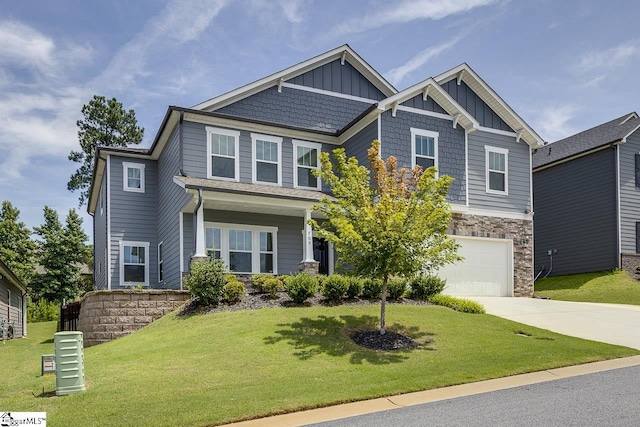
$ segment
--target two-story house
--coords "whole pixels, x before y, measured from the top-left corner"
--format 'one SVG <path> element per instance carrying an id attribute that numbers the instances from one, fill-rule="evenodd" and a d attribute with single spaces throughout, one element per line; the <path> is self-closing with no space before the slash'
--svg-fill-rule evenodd
<path id="1" fill-rule="evenodd" d="M 448 279 L 448 293 L 475 295 L 529 296 L 533 293 L 531 152 L 543 144 L 539 137 L 466 63 L 398 92 L 347 44 L 189 108 L 170 106 L 150 149 L 99 148 L 88 210 L 94 217 L 95 279 L 98 289 L 117 289 L 140 285 L 153 288 L 181 288 L 181 280 L 193 258 L 211 256 L 223 259 L 232 271 L 244 274 L 266 273 L 286 274 L 308 269 L 330 274 L 335 261 L 331 246 L 315 238 L 306 220 L 317 214 L 311 208 L 329 189 L 311 173 L 318 167 L 318 154 L 339 147 L 366 164 L 366 152 L 375 138 L 381 140 L 383 157 L 396 156 L 401 166 L 437 166 L 440 173 L 456 178 L 448 194 L 454 215 L 449 230 L 461 245 L 464 261 L 439 272 Z"/>
<path id="2" fill-rule="evenodd" d="M 534 194 L 536 199 L 535 220 L 535 271 L 544 275 L 560 275 L 609 270 L 622 268 L 634 274 L 640 261 L 640 119 L 634 112 L 550 144 L 538 150 L 533 157 Z"/>

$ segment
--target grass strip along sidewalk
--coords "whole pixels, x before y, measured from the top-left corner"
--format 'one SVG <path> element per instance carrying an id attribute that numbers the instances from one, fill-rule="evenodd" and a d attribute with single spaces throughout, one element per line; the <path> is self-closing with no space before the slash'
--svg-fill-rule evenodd
<path id="1" fill-rule="evenodd" d="M 568 337 L 490 316 L 460 313 L 439 306 L 414 306 L 390 304 L 388 308 L 388 329 L 410 336 L 421 344 L 418 348 L 387 352 L 378 352 L 358 346 L 349 337 L 355 330 L 376 329 L 379 308 L 375 306 L 268 309 L 181 317 L 171 314 L 135 333 L 112 342 L 85 349 L 85 370 L 87 391 L 64 397 L 55 397 L 55 377 L 40 377 L 40 355 L 53 353 L 54 323 L 29 324 L 29 338 L 7 342 L 0 350 L 3 380 L 0 384 L 0 401 L 3 411 L 45 411 L 51 425 L 80 426 L 142 426 L 211 425 L 345 402 L 477 381 L 564 366 L 640 354 L 636 350 Z"/>

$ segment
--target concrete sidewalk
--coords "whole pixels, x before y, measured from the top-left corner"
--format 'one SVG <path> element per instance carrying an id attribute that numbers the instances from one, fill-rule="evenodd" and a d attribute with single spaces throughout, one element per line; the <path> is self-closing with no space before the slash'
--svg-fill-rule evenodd
<path id="1" fill-rule="evenodd" d="M 467 384 L 460 385 L 369 400 L 286 414 L 246 421 L 227 425 L 235 427 L 283 427 L 300 426 L 382 411 L 478 394 L 532 384 L 625 367 L 640 365 L 640 356 L 632 357 L 554 369 Z"/>
<path id="2" fill-rule="evenodd" d="M 640 343 L 640 306 L 613 304 L 571 302 L 528 298 L 478 297 L 470 297 L 470 299 L 477 301 L 485 306 L 487 313 L 493 315 L 528 325 L 546 329 L 566 335 L 639 349 Z"/>

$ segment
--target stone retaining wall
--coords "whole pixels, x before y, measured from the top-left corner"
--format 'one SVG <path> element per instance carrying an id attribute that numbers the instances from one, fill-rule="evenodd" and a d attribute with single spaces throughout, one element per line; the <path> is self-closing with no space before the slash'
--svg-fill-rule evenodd
<path id="1" fill-rule="evenodd" d="M 145 326 L 179 307 L 190 298 L 188 291 L 162 290 L 122 290 L 104 291 L 88 292 L 82 299 L 78 324 L 78 330 L 83 332 L 85 347 L 107 342 L 129 334 Z"/>

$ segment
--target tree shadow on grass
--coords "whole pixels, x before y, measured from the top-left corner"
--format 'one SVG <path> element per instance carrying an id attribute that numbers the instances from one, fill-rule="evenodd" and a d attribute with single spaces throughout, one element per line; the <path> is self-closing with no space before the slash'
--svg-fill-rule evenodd
<path id="1" fill-rule="evenodd" d="M 566 290 L 571 289 L 576 290 L 588 284 L 592 280 L 604 277 L 606 277 L 610 280 L 614 280 L 613 276 L 614 276 L 618 273 L 611 271 L 602 271 L 600 272 L 584 273 L 573 275 L 557 277 L 552 277 L 541 279 L 536 282 L 536 291 L 559 290 Z"/>
<path id="2" fill-rule="evenodd" d="M 278 324 L 283 328 L 275 331 L 275 335 L 264 338 L 266 344 L 275 344 L 283 341 L 293 346 L 295 350 L 293 354 L 302 360 L 307 360 L 321 354 L 340 357 L 349 356 L 351 364 L 361 364 L 365 362 L 377 365 L 393 363 L 399 363 L 407 359 L 410 352 L 422 349 L 428 349 L 428 344 L 434 341 L 430 338 L 425 339 L 417 347 L 410 349 L 404 349 L 382 352 L 369 349 L 359 346 L 352 340 L 351 335 L 357 331 L 363 331 L 378 330 L 380 318 L 366 315 L 358 316 L 345 315 L 338 318 L 323 315 L 316 318 L 303 317 L 298 321 L 286 324 Z M 434 334 L 420 331 L 418 327 L 413 326 L 409 327 L 398 324 L 394 324 L 386 329 L 409 336 L 417 341 Z"/>

